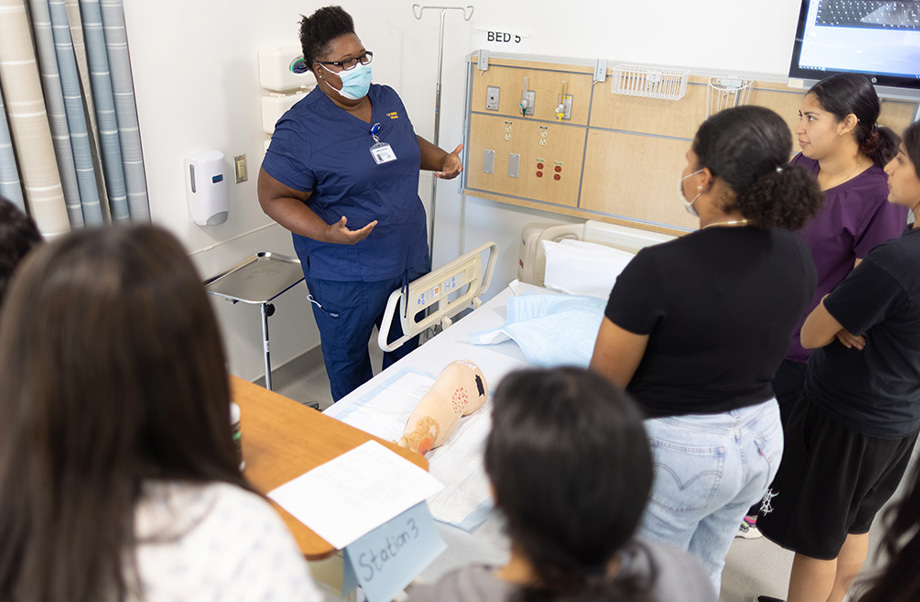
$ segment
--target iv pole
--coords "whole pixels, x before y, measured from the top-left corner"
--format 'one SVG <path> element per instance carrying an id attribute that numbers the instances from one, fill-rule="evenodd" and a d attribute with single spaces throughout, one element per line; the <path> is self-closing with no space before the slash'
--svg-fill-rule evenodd
<path id="1" fill-rule="evenodd" d="M 423 6 L 413 3 L 412 8 L 416 20 L 421 20 L 425 9 L 440 10 L 440 22 L 438 64 L 436 91 L 434 131 L 433 145 L 439 146 L 439 132 L 441 97 L 442 70 L 443 62 L 444 34 L 446 11 L 451 10 L 462 10 L 464 21 L 470 21 L 475 8 L 471 5 L 465 7 L 447 6 Z M 432 177 L 432 183 L 429 222 L 429 248 L 432 259 L 434 252 L 434 233 L 438 177 Z"/>

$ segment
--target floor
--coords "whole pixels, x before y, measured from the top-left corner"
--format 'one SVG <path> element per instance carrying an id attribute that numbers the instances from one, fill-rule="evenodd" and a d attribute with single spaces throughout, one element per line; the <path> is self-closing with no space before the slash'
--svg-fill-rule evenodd
<path id="1" fill-rule="evenodd" d="M 272 390 L 304 404 L 310 404 L 317 403 L 320 410 L 324 410 L 333 404 L 330 391 L 329 380 L 323 364 L 321 349 L 317 347 L 281 366 L 272 368 Z M 379 374 L 382 362 L 383 353 L 376 344 L 376 329 L 369 345 L 369 351 L 374 375 Z M 264 378 L 253 381 L 260 386 L 264 386 Z"/>
<path id="2" fill-rule="evenodd" d="M 749 540 L 736 538 L 729 552 L 723 574 L 722 590 L 720 598 L 721 602 L 750 602 L 762 594 L 784 598 L 786 593 L 793 555 L 763 538 Z M 329 391 L 329 382 L 323 366 L 321 352 L 317 348 L 274 370 L 273 375 L 273 387 L 275 391 L 303 403 L 317 402 L 321 410 L 331 406 L 332 400 Z M 864 574 L 874 566 L 875 548 L 883 533 L 878 520 L 870 533 L 871 547 Z M 383 353 L 373 344 L 369 347 L 375 374 L 379 372 Z M 914 464 L 920 451 L 919 447 L 914 456 Z"/>

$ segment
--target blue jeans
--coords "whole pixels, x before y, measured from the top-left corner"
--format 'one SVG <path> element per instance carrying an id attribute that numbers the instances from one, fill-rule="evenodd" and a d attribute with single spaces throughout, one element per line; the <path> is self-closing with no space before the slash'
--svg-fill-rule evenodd
<path id="1" fill-rule="evenodd" d="M 368 346 L 373 327 L 380 326 L 388 298 L 393 291 L 400 289 L 404 281 L 402 277 L 376 282 L 322 280 L 309 277 L 305 269 L 306 283 L 311 296 L 313 313 L 319 330 L 324 362 L 329 379 L 333 400 L 337 401 L 368 380 L 373 376 L 368 350 Z M 420 339 L 417 335 L 392 352 L 384 353 L 383 364 L 384 369 L 416 348 Z M 395 317 L 387 341 L 395 340 L 403 334 L 399 321 Z M 409 273 L 407 278 L 409 282 L 422 274 Z"/>
<path id="2" fill-rule="evenodd" d="M 720 589 L 725 556 L 749 507 L 764 496 L 778 468 L 783 450 L 783 436 L 777 402 L 772 399 L 764 403 L 714 415 L 690 415 L 646 420 L 645 425 L 652 448 L 655 473 L 651 496 L 640 526 L 639 536 L 671 544 L 689 551 L 702 561 L 717 593 Z"/>

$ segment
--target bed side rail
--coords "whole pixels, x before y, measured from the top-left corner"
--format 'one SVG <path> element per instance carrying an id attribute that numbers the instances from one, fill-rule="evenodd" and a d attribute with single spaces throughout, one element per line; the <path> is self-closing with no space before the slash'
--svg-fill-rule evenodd
<path id="1" fill-rule="evenodd" d="M 403 343 L 439 322 L 445 328 L 450 326 L 452 318 L 471 305 L 477 309 L 481 304 L 481 295 L 489 288 L 497 258 L 497 245 L 493 242 L 488 242 L 443 266 L 409 283 L 407 292 L 404 297 L 403 291 L 395 290 L 389 297 L 378 335 L 378 345 L 382 350 L 389 352 L 399 348 Z M 398 316 L 404 335 L 394 341 L 386 342 L 394 316 Z M 489 253 L 484 270 L 482 255 L 487 249 Z"/>

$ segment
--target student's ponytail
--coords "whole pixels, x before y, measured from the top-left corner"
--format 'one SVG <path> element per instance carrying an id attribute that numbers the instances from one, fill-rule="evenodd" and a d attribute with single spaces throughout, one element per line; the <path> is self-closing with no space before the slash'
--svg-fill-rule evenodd
<path id="1" fill-rule="evenodd" d="M 900 139 L 896 133 L 889 128 L 882 126 L 874 125 L 859 143 L 859 147 L 860 151 L 872 160 L 874 164 L 883 167 L 894 158 L 898 151 Z"/>
<path id="2" fill-rule="evenodd" d="M 803 167 L 792 165 L 782 165 L 758 178 L 747 188 L 736 195 L 735 204 L 743 215 L 754 225 L 764 228 L 772 228 L 776 227 L 791 230 L 798 230 L 817 212 L 823 201 L 823 195 L 812 176 Z"/>

